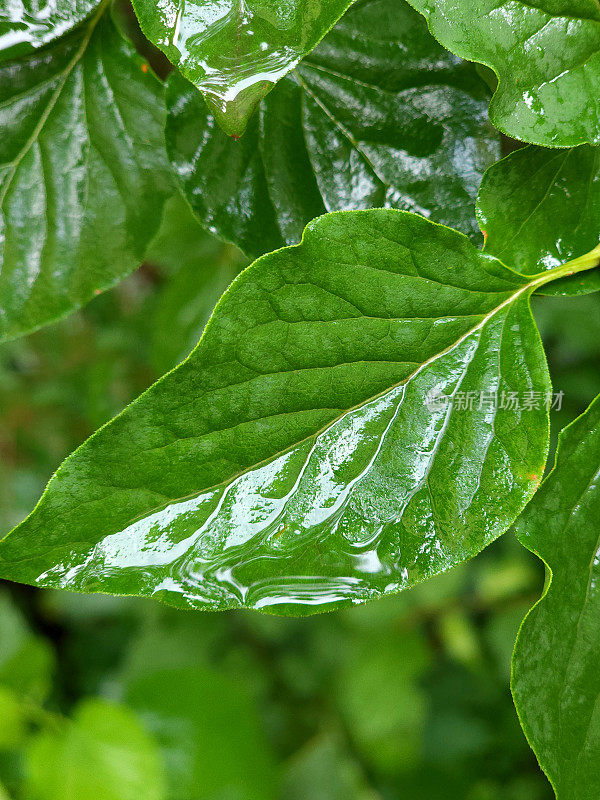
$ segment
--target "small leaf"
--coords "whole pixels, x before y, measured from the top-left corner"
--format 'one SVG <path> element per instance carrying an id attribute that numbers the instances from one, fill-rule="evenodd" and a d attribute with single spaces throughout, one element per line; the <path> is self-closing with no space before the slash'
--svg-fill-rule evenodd
<path id="1" fill-rule="evenodd" d="M 33 800 L 146 800 L 163 800 L 165 796 L 163 768 L 156 743 L 145 733 L 135 715 L 128 709 L 93 698 L 80 704 L 72 721 L 65 721 L 59 729 L 40 732 L 31 743 L 27 756 L 27 797 Z"/>
<path id="2" fill-rule="evenodd" d="M 80 23 L 100 4 L 101 0 L 54 0 L 50 3 L 33 3 L 29 0 L 0 0 L 0 60 L 17 57 L 39 48 L 62 36 Z"/>
<path id="3" fill-rule="evenodd" d="M 490 118 L 498 128 L 513 138 L 545 146 L 571 146 L 585 143 L 600 144 L 600 96 L 597 88 L 600 78 L 600 6 L 596 0 L 517 0 L 469 0 L 408 0 L 427 18 L 431 32 L 447 48 L 463 58 L 487 65 L 495 71 L 499 80 L 498 89 L 490 105 Z"/>
<path id="4" fill-rule="evenodd" d="M 533 279 L 523 278 L 473 247 L 464 236 L 412 214 L 391 210 L 334 213 L 310 223 L 301 245 L 266 255 L 242 272 L 222 298 L 191 356 L 83 445 L 59 469 L 33 514 L 0 543 L 0 575 L 10 579 L 81 591 L 155 596 L 177 606 L 223 609 L 243 606 L 287 613 L 309 613 L 336 605 L 363 601 L 413 585 L 479 552 L 512 523 L 539 484 L 548 447 L 548 415 L 542 399 L 550 389 L 543 349 L 529 309 L 529 295 L 544 283 L 598 264 L 598 252 Z M 501 398 L 539 391 L 537 404 L 493 402 L 493 391 Z"/>
<path id="5" fill-rule="evenodd" d="M 143 32 L 204 95 L 227 135 L 241 136 L 254 109 L 280 78 L 289 72 L 313 48 L 349 7 L 353 0 L 287 0 L 276 2 L 265 0 L 196 0 L 186 3 L 170 0 L 159 3 L 154 0 L 132 0 Z"/>
<path id="6" fill-rule="evenodd" d="M 95 17 L 87 27 L 59 41 L 55 46 L 22 59 L 0 64 L 0 341 L 34 330 L 84 304 L 99 291 L 113 285 L 140 264 L 146 247 L 160 223 L 163 202 L 172 189 L 164 152 L 162 98 L 162 87 L 108 18 Z"/>
<path id="7" fill-rule="evenodd" d="M 586 412 L 561 433 L 555 467 L 515 528 L 521 543 L 542 558 L 548 567 L 548 581 L 542 598 L 525 618 L 518 636 L 513 657 L 512 691 L 524 731 L 542 767 L 552 782 L 559 800 L 596 800 L 600 794 L 600 717 L 597 703 L 600 694 L 598 617 L 600 613 L 598 537 L 600 513 L 600 400 L 599 396 Z"/>
<path id="8" fill-rule="evenodd" d="M 517 150 L 488 169 L 483 179 L 477 201 L 477 215 L 480 226 L 486 233 L 485 251 L 501 259 L 523 274 L 532 274 L 551 269 L 593 249 L 600 239 L 600 148 L 584 145 L 576 148 L 553 150 L 530 146 Z M 600 289 L 600 269 L 565 279 L 542 288 L 541 293 L 568 295 L 587 293 Z"/>
<path id="9" fill-rule="evenodd" d="M 167 137 L 169 154 L 187 198 L 202 222 L 213 232 L 255 256 L 299 241 L 306 223 L 325 212 L 384 206 L 416 211 L 469 234 L 478 234 L 473 212 L 476 193 L 484 170 L 499 157 L 499 138 L 487 119 L 486 89 L 473 68 L 442 49 L 428 33 L 423 19 L 401 0 L 367 0 L 356 4 L 310 56 L 267 97 L 239 143 L 225 136 L 191 85 L 175 74 L 169 83 Z"/>

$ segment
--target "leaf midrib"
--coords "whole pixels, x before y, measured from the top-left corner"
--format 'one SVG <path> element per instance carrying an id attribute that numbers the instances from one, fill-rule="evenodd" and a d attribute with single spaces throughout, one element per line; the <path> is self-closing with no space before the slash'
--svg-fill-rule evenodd
<path id="1" fill-rule="evenodd" d="M 261 467 L 302 444 L 320 435 L 345 416 L 353 411 L 374 401 L 397 388 L 409 383 L 413 379 L 425 368 L 458 346 L 466 339 L 474 333 L 480 330 L 498 313 L 513 303 L 529 290 L 533 292 L 539 283 L 546 282 L 542 277 L 537 276 L 536 280 L 526 283 L 483 317 L 478 323 L 445 348 L 425 361 L 419 364 L 417 368 L 405 378 L 374 395 L 349 408 L 345 409 L 336 417 L 327 422 L 323 427 L 262 460 L 215 484 L 198 490 L 188 495 L 172 498 L 137 517 L 130 520 L 125 527 L 142 520 L 168 505 L 196 497 L 202 494 L 214 491 L 233 482 L 243 475 Z M 188 437 L 192 440 L 199 437 Z"/>
<path id="2" fill-rule="evenodd" d="M 283 449 L 223 480 L 218 483 L 201 489 L 188 495 L 172 499 L 135 519 L 131 520 L 130 524 L 142 519 L 172 503 L 184 501 L 227 485 L 243 475 L 268 463 L 294 448 L 311 439 L 320 435 L 342 418 L 353 411 L 373 402 L 393 390 L 407 384 L 425 368 L 454 349 L 474 333 L 483 329 L 494 316 L 515 302 L 523 295 L 528 292 L 533 293 L 538 287 L 554 281 L 571 273 L 570 262 L 552 270 L 535 275 L 496 307 L 484 315 L 477 324 L 463 334 L 455 341 L 422 363 L 410 374 L 402 380 L 390 386 L 378 393 L 343 411 L 339 416 L 334 418 L 321 428 Z M 585 271 L 600 266 L 600 248 L 597 247 L 599 263 L 591 266 L 586 266 L 573 270 L 574 272 Z M 515 272 L 516 276 L 524 279 L 528 278 Z"/>
<path id="3" fill-rule="evenodd" d="M 318 436 L 347 414 L 406 384 L 425 368 L 455 348 L 468 337 L 485 326 L 495 315 L 513 303 L 528 292 L 532 294 L 538 287 L 571 274 L 595 268 L 600 265 L 600 245 L 592 253 L 549 271 L 533 276 L 495 308 L 488 312 L 479 323 L 462 335 L 454 342 L 418 366 L 416 370 L 401 381 L 347 409 L 318 430 L 306 436 L 302 439 L 227 478 L 220 482 L 183 496 L 167 499 L 162 503 L 129 520 L 122 529 L 142 520 L 171 504 L 184 501 L 228 485 L 243 475 L 261 467 L 309 440 Z M 7 540 L 12 534 L 22 528 L 37 512 L 50 490 L 56 478 L 68 463 L 76 456 L 79 451 L 102 433 L 106 427 L 112 424 L 127 412 L 126 408 L 123 412 L 100 428 L 88 441 L 80 446 L 59 468 L 51 479 L 38 503 L 26 519 L 0 539 L 0 544 Z M 133 405 L 142 400 L 148 392 L 144 392 Z M 169 375 L 162 378 L 154 387 L 160 385 Z M 590 256 L 596 257 L 594 261 L 590 263 Z M 31 559 L 18 559 L 19 563 Z M 204 334 L 198 346 L 203 342 Z M 514 273 L 518 277 L 527 278 Z"/>
<path id="4" fill-rule="evenodd" d="M 56 104 L 71 74 L 85 53 L 97 24 L 105 11 L 109 0 L 103 0 L 97 12 L 92 18 L 80 44 L 72 58 L 61 72 L 55 89 L 52 93 L 31 135 L 12 162 L 6 181 L 0 188 L 0 207 L 2 206 L 19 167 L 24 158 L 38 139 Z M 21 94 L 27 94 L 26 90 Z"/>

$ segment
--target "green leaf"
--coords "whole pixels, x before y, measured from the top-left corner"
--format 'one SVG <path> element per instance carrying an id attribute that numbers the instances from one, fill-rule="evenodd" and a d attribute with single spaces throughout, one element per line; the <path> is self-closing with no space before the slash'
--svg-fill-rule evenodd
<path id="1" fill-rule="evenodd" d="M 0 728 L 0 751 L 9 749 L 13 749 L 21 745 L 26 736 L 27 727 L 25 714 L 20 700 L 12 690 L 0 685 L 0 717 L 2 721 Z"/>
<path id="2" fill-rule="evenodd" d="M 519 540 L 547 564 L 548 578 L 543 597 L 525 618 L 518 636 L 513 657 L 512 690 L 522 725 L 542 767 L 552 782 L 559 800 L 596 800 L 600 792 L 600 717 L 598 713 L 598 698 L 600 694 L 598 620 L 600 601 L 597 585 L 599 568 L 598 549 L 598 521 L 600 515 L 600 402 L 599 396 L 584 414 L 561 432 L 555 467 L 515 528 Z"/>
<path id="3" fill-rule="evenodd" d="M 380 796 L 370 789 L 357 761 L 351 756 L 339 735 L 328 731 L 304 746 L 290 761 L 284 777 L 282 796 L 289 800 L 313 800 L 317 797 L 321 800 L 379 800 Z"/>
<path id="4" fill-rule="evenodd" d="M 26 0 L 0 0 L 0 60 L 11 58 L 28 53 L 45 45 L 65 34 L 81 22 L 100 4 L 101 0 L 54 0 L 50 3 L 43 4 Z"/>
<path id="5" fill-rule="evenodd" d="M 7 596 L 0 594 L 0 683 L 5 689 L 9 689 L 18 696 L 38 704 L 46 698 L 51 687 L 54 664 L 54 655 L 48 640 L 32 633 L 28 628 L 20 612 Z"/>
<path id="6" fill-rule="evenodd" d="M 162 800 L 165 796 L 165 781 L 158 747 L 144 730 L 134 713 L 129 709 L 96 699 L 81 702 L 72 721 L 67 719 L 57 730 L 42 731 L 32 742 L 27 755 L 27 797 L 33 800 L 141 800 Z"/>
<path id="7" fill-rule="evenodd" d="M 146 800 L 163 800 L 165 796 L 163 768 L 157 745 L 144 731 L 135 715 L 127 709 L 93 698 L 80 704 L 72 721 L 65 720 L 60 729 L 43 731 L 33 741 L 27 755 L 27 797 L 33 800 Z"/>
<path id="8" fill-rule="evenodd" d="M 87 27 L 34 55 L 0 65 L 0 341 L 23 334 L 60 317 L 89 300 L 96 293 L 113 285 L 141 263 L 146 247 L 160 223 L 163 201 L 172 190 L 164 151 L 162 86 L 109 19 L 96 16 Z"/>
<path id="9" fill-rule="evenodd" d="M 274 800 L 276 777 L 273 757 L 262 729 L 257 707 L 237 682 L 205 667 L 155 671 L 139 677 L 128 687 L 127 704 L 137 711 L 163 749 L 170 786 L 170 796 L 209 800 L 213 798 L 238 798 L 245 800 Z"/>
<path id="10" fill-rule="evenodd" d="M 193 87 L 178 74 L 169 82 L 167 136 L 169 155 L 193 210 L 212 232 L 238 245 L 249 255 L 257 255 L 299 241 L 306 223 L 325 212 L 387 206 L 418 212 L 470 234 L 478 234 L 474 216 L 474 201 L 483 171 L 499 157 L 499 138 L 487 119 L 486 89 L 473 68 L 445 51 L 429 34 L 422 18 L 401 0 L 367 0 L 357 3 L 309 57 L 268 95 L 241 141 L 233 141 L 223 133 Z"/>
<path id="11" fill-rule="evenodd" d="M 600 78 L 600 6 L 596 0 L 506 0 L 499 3 L 495 0 L 408 0 L 427 18 L 431 32 L 447 48 L 461 57 L 487 65 L 495 71 L 499 80 L 498 89 L 490 105 L 490 116 L 494 124 L 509 136 L 542 146 L 571 146 L 585 143 L 600 144 L 600 97 L 597 89 Z"/>
<path id="12" fill-rule="evenodd" d="M 576 148 L 553 150 L 530 146 L 517 150 L 488 169 L 483 179 L 477 201 L 477 215 L 480 226 L 486 235 L 485 251 L 499 258 L 523 274 L 532 274 L 551 269 L 593 249 L 600 239 L 600 148 L 584 145 Z M 569 295 L 600 290 L 600 269 L 544 286 L 541 293 Z"/>
<path id="13" fill-rule="evenodd" d="M 152 307 L 152 316 L 149 324 L 152 340 L 152 362 L 157 375 L 162 375 L 189 355 L 199 338 L 217 301 L 235 277 L 248 262 L 236 248 L 224 244 L 210 235 L 202 228 L 182 197 L 177 194 L 166 203 L 162 227 L 146 254 L 145 262 L 172 272 Z"/>
<path id="14" fill-rule="evenodd" d="M 339 675 L 336 693 L 338 702 L 355 747 L 375 774 L 382 773 L 391 777 L 407 772 L 418 763 L 423 744 L 427 707 L 425 692 L 416 684 L 428 665 L 428 654 L 422 633 L 403 631 L 401 637 L 394 628 L 386 632 L 378 631 L 364 638 L 348 656 Z"/>
<path id="15" fill-rule="evenodd" d="M 414 215 L 392 209 L 330 214 L 308 225 L 302 244 L 267 255 L 246 269 L 225 293 L 189 359 L 155 385 L 80 448 L 59 469 L 33 514 L 0 543 L 0 576 L 10 579 L 81 591 L 155 596 L 177 606 L 220 609 L 245 606 L 282 613 L 309 613 L 338 604 L 360 602 L 410 586 L 478 553 L 512 523 L 539 484 L 548 447 L 548 416 L 543 404 L 466 403 L 467 392 L 549 393 L 550 386 L 541 342 L 529 309 L 529 295 L 545 282 L 597 265 L 598 252 L 528 281 L 474 248 L 465 236 Z"/>
<path id="16" fill-rule="evenodd" d="M 198 0 L 188 3 L 169 0 L 159 3 L 154 0 L 133 0 L 134 7 L 144 33 L 203 94 L 227 134 L 241 136 L 254 109 L 280 78 L 287 74 L 321 39 L 349 7 L 353 0 L 287 0 L 275 3 L 265 0 L 224 0 Z"/>

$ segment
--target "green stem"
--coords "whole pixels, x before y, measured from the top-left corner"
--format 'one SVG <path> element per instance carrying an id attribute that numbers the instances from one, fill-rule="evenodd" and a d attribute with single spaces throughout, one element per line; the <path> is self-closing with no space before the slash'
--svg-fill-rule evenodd
<path id="1" fill-rule="evenodd" d="M 586 254 L 570 261 L 559 267 L 533 276 L 533 280 L 532 285 L 536 288 L 550 282 L 582 272 L 590 270 L 600 266 L 600 243 L 593 250 Z"/>

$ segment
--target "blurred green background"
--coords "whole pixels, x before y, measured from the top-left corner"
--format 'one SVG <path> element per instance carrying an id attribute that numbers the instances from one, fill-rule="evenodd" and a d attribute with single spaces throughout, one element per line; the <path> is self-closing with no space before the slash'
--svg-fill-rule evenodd
<path id="1" fill-rule="evenodd" d="M 56 593 L 0 582 L 0 800 L 414 800 L 544 800 L 553 796 L 520 730 L 508 688 L 512 645 L 522 616 L 539 595 L 544 579 L 542 565 L 508 534 L 476 559 L 411 591 L 366 606 L 300 620 L 281 619 L 248 612 L 213 614 L 179 612 L 148 601 Z M 31 510 L 52 472 L 69 452 L 190 351 L 221 292 L 246 263 L 241 253 L 203 233 L 180 200 L 173 200 L 146 264 L 118 288 L 96 298 L 86 309 L 58 324 L 0 348 L 0 531 L 6 532 Z M 553 433 L 576 416 L 600 390 L 600 298 L 593 296 L 571 299 L 537 298 L 534 307 L 548 350 L 555 389 L 565 392 L 563 410 L 553 412 Z"/>

